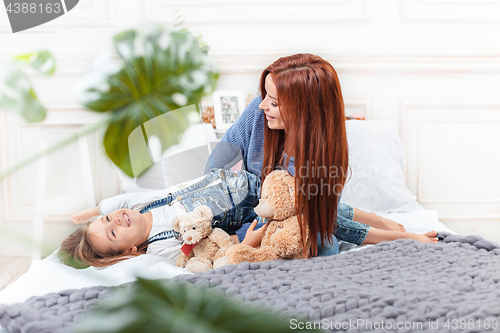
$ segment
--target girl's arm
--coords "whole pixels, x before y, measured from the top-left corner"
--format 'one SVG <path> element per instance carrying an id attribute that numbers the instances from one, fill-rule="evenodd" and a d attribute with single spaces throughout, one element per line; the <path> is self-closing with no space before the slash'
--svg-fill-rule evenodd
<path id="1" fill-rule="evenodd" d="M 119 195 L 102 200 L 97 207 L 90 208 L 76 214 L 70 216 L 73 223 L 78 224 L 82 224 L 87 222 L 93 217 L 108 214 L 117 209 L 126 208 L 133 208 L 158 199 L 162 197 L 163 192 L 137 192 L 133 193 L 128 193 Z"/>
<path id="2" fill-rule="evenodd" d="M 129 208 L 139 200 L 139 196 L 136 192 L 131 194 L 124 194 L 105 199 L 102 200 L 97 207 L 89 208 L 78 213 L 69 216 L 74 224 L 81 224 L 85 223 L 93 217 L 101 215 L 110 213 L 116 209 L 125 208 Z"/>
<path id="3" fill-rule="evenodd" d="M 240 160 L 245 159 L 248 152 L 254 122 L 258 120 L 257 116 L 260 112 L 259 105 L 261 101 L 260 96 L 254 99 L 245 109 L 240 116 L 225 133 L 221 140 L 214 149 L 207 162 L 205 170 L 205 174 L 209 173 L 212 168 L 221 168 L 228 169 L 237 164 Z M 246 167 L 246 161 L 244 161 Z"/>
<path id="4" fill-rule="evenodd" d="M 114 196 L 103 200 L 99 203 L 98 208 L 100 215 L 105 215 L 110 213 L 114 211 L 114 210 L 126 208 L 131 209 L 136 209 L 139 207 L 145 206 L 146 204 L 162 198 L 166 195 L 164 190 L 158 190 L 160 191 L 137 192 L 127 193 Z"/>
<path id="5" fill-rule="evenodd" d="M 91 219 L 92 217 L 99 216 L 100 214 L 98 210 L 98 207 L 93 207 L 72 215 L 70 217 L 73 223 L 76 224 L 81 224 L 85 223 Z"/>
<path id="6" fill-rule="evenodd" d="M 366 237 L 361 244 L 377 244 L 381 242 L 387 241 L 391 241 L 401 239 L 411 239 L 422 242 L 434 243 L 438 243 L 437 232 L 435 231 L 431 231 L 424 234 L 419 234 L 397 231 L 393 231 L 385 230 L 374 228 L 370 228 L 367 233 Z"/>

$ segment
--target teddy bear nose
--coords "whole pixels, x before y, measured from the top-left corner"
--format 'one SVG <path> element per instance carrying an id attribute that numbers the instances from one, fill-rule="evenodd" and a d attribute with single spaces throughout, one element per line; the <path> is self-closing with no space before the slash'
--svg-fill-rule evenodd
<path id="1" fill-rule="evenodd" d="M 188 241 L 191 241 L 193 239 L 191 238 L 193 237 L 190 236 L 186 237 L 187 242 Z"/>
<path id="2" fill-rule="evenodd" d="M 259 199 L 255 199 L 252 204 L 254 208 L 255 207 L 259 204 Z"/>

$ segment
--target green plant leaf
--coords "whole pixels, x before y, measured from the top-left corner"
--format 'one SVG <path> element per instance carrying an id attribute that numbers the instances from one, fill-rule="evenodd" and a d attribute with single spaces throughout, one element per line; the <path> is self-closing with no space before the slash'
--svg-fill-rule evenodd
<path id="1" fill-rule="evenodd" d="M 71 255 L 64 251 L 60 250 L 57 252 L 57 256 L 62 263 L 76 269 L 84 269 L 90 267 L 90 266 L 81 262 Z"/>
<path id="2" fill-rule="evenodd" d="M 22 70 L 22 66 L 14 62 L 8 64 L 3 71 L 0 81 L 0 109 L 22 116 L 25 120 L 32 123 L 44 120 L 46 116 L 46 110 L 39 101 L 32 87 L 30 80 Z"/>
<path id="3" fill-rule="evenodd" d="M 189 108 L 165 118 L 158 117 L 189 105 L 198 105 L 202 97 L 212 92 L 215 88 L 218 77 L 215 67 L 189 31 L 177 31 L 158 25 L 149 25 L 139 29 L 128 30 L 118 34 L 113 39 L 114 45 L 121 62 L 117 63 L 108 58 L 99 62 L 82 81 L 79 95 L 81 103 L 90 110 L 101 112 L 112 112 L 120 115 L 107 129 L 104 138 L 104 147 L 109 158 L 130 177 L 136 177 L 152 165 L 152 161 L 147 150 L 147 144 L 150 136 L 155 135 L 160 139 L 162 152 L 180 141 L 181 135 L 188 126 L 196 108 Z M 155 119 L 149 131 L 142 125 Z M 142 139 L 138 128 L 142 128 L 145 135 Z"/>
<path id="4" fill-rule="evenodd" d="M 44 120 L 47 112 L 44 106 L 40 103 L 28 77 L 23 71 L 24 66 L 30 66 L 38 72 L 46 76 L 51 76 L 56 71 L 56 60 L 49 51 L 43 50 L 42 51 L 16 56 L 13 61 L 7 64 L 3 71 L 0 81 L 0 109 L 20 115 L 27 121 L 32 123 Z"/>
<path id="5" fill-rule="evenodd" d="M 212 289 L 197 287 L 188 283 L 169 280 L 148 280 L 140 278 L 130 286 L 119 288 L 115 296 L 104 300 L 87 314 L 84 320 L 77 325 L 76 332 L 84 333 L 91 332 L 154 332 L 187 333 L 191 332 L 226 333 L 238 332 L 245 333 L 253 333 L 290 332 L 290 318 L 280 316 L 265 308 L 227 297 L 222 292 Z M 318 332 L 318 330 L 295 330 L 299 332 Z"/>
<path id="6" fill-rule="evenodd" d="M 40 73 L 46 76 L 50 76 L 54 74 L 56 70 L 56 61 L 54 57 L 50 52 L 46 50 L 35 52 L 17 56 L 13 59 L 27 64 Z"/>

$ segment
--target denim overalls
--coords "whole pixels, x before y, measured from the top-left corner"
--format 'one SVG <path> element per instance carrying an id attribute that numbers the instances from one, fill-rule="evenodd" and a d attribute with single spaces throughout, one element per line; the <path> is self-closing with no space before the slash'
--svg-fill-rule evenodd
<path id="1" fill-rule="evenodd" d="M 192 211 L 201 204 L 210 207 L 214 215 L 212 223 L 213 227 L 218 227 L 230 234 L 237 234 L 241 242 L 252 220 L 258 220 L 257 229 L 264 224 L 261 218 L 253 211 L 253 201 L 260 198 L 260 178 L 251 173 L 242 170 L 235 172 L 230 170 L 213 168 L 201 181 L 170 194 L 166 197 L 148 204 L 141 210 L 141 214 L 158 207 L 165 205 L 170 205 L 175 201 L 179 202 L 187 211 Z M 365 238 L 369 227 L 351 220 L 354 214 L 351 206 L 339 203 L 338 210 L 336 236 L 342 240 L 360 245 Z M 338 253 L 338 241 L 333 236 L 333 243 L 323 246 L 319 243 L 318 255 L 329 255 Z"/>
<path id="2" fill-rule="evenodd" d="M 141 214 L 153 209 L 164 205 L 171 204 L 175 201 L 179 202 L 187 211 L 193 211 L 197 206 L 205 205 L 211 208 L 214 216 L 212 223 L 213 227 L 218 227 L 230 234 L 234 234 L 244 223 L 251 222 L 256 219 L 260 222 L 263 220 L 253 211 L 253 202 L 260 197 L 260 179 L 254 175 L 245 171 L 240 171 L 234 172 L 224 169 L 212 169 L 201 181 L 173 193 L 162 199 L 153 202 L 147 205 L 141 210 Z"/>

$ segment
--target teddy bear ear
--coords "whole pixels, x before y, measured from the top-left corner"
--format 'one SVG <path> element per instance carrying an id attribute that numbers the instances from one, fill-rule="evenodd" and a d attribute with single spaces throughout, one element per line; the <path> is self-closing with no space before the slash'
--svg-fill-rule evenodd
<path id="1" fill-rule="evenodd" d="M 194 212 L 198 214 L 203 218 L 207 219 L 212 220 L 213 216 L 212 210 L 207 206 L 203 205 L 194 209 L 193 213 Z"/>
<path id="2" fill-rule="evenodd" d="M 180 232 L 180 229 L 179 224 L 181 220 L 182 219 L 178 216 L 177 216 L 173 217 L 173 218 L 171 222 L 171 225 L 174 231 L 179 232 Z"/>

